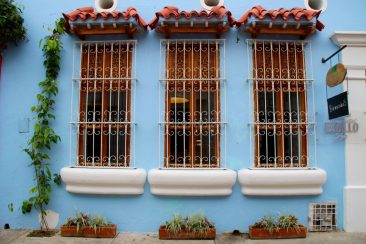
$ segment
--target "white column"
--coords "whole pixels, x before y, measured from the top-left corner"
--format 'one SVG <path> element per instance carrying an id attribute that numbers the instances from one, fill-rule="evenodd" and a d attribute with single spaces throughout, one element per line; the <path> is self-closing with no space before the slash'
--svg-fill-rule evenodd
<path id="1" fill-rule="evenodd" d="M 342 61 L 346 66 L 348 70 L 349 88 L 349 107 L 350 117 L 346 119 L 354 119 L 359 125 L 359 129 L 357 133 L 351 133 L 347 134 L 345 149 L 345 155 L 346 183 L 344 189 L 344 227 L 346 232 L 366 232 L 366 213 L 365 209 L 366 203 L 366 72 L 366 32 L 335 32 L 331 38 L 339 46 L 347 45 L 347 48 L 342 51 Z M 344 89 L 346 89 L 346 83 L 344 83 Z"/>

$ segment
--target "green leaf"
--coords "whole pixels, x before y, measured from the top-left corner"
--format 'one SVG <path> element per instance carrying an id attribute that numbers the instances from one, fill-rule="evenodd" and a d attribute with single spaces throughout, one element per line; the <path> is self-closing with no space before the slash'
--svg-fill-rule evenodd
<path id="1" fill-rule="evenodd" d="M 37 187 L 32 187 L 34 188 L 31 188 L 29 192 L 33 194 L 37 192 Z"/>
<path id="2" fill-rule="evenodd" d="M 9 203 L 8 205 L 8 209 L 11 213 L 12 211 L 13 213 L 14 209 L 13 203 Z"/>
<path id="3" fill-rule="evenodd" d="M 33 206 L 31 202 L 27 201 L 23 201 L 21 209 L 22 209 L 22 212 L 23 214 L 30 213 L 32 209 L 32 205 Z"/>
<path id="4" fill-rule="evenodd" d="M 55 173 L 54 173 L 53 177 L 54 175 L 54 179 L 53 180 L 56 185 L 60 186 L 61 184 L 61 176 L 59 174 Z"/>

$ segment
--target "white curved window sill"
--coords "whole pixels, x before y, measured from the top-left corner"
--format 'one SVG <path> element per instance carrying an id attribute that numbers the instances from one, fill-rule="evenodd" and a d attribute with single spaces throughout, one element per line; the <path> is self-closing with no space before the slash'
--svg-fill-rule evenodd
<path id="1" fill-rule="evenodd" d="M 178 170 L 170 169 L 153 169 L 148 172 L 148 179 L 150 186 L 151 193 L 155 195 L 170 196 L 226 196 L 232 194 L 232 188 L 236 180 L 236 171 L 225 169 L 176 169 Z"/>
<path id="2" fill-rule="evenodd" d="M 243 195 L 264 196 L 285 196 L 308 195 L 320 195 L 323 191 L 322 187 L 325 183 L 327 174 L 324 170 L 320 169 L 243 169 L 238 172 L 238 179 L 241 186 L 241 191 Z"/>
<path id="3" fill-rule="evenodd" d="M 91 194 L 114 195 L 138 195 L 144 193 L 144 185 L 146 181 L 146 171 L 142 169 L 134 169 L 102 168 L 92 168 L 70 167 L 61 168 L 61 178 L 66 185 L 66 189 L 68 192 L 82 194 Z"/>

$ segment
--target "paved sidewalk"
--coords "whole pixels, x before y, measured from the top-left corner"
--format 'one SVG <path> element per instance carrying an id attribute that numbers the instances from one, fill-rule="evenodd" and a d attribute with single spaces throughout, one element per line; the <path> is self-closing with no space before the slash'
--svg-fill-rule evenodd
<path id="1" fill-rule="evenodd" d="M 324 244 L 366 244 L 366 233 L 348 233 L 342 232 L 320 233 L 308 233 L 308 237 L 305 239 L 269 240 L 250 240 L 246 234 L 237 235 L 227 234 L 220 234 L 215 240 L 203 241 L 160 241 L 156 233 L 147 234 L 120 233 L 116 238 L 112 239 L 77 238 L 61 237 L 59 233 L 55 236 L 50 238 L 46 237 L 42 238 L 32 237 L 25 237 L 31 231 L 27 230 L 0 230 L 0 243 L 5 244 L 9 243 L 14 244 L 19 244 L 23 243 L 30 244 L 84 244 L 82 243 L 95 244 L 101 243 L 110 244 L 118 244 L 143 243 L 150 244 L 161 243 L 165 244 L 174 243 L 188 244 L 192 243 L 215 244 L 222 244 L 226 243 L 233 244 L 239 244 L 243 243 L 248 244 L 260 244 L 264 243 L 279 244 Z"/>

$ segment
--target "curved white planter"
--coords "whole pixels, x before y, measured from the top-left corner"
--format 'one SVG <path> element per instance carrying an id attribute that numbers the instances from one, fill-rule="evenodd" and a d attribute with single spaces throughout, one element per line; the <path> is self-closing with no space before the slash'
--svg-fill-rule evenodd
<path id="1" fill-rule="evenodd" d="M 142 169 L 129 169 L 87 168 L 69 167 L 61 168 L 61 177 L 66 186 L 66 190 L 69 192 L 83 194 L 92 194 L 115 195 L 138 195 L 144 193 L 144 185 L 146 181 L 146 171 Z"/>
<path id="2" fill-rule="evenodd" d="M 323 191 L 322 187 L 326 180 L 326 172 L 321 169 L 306 169 L 302 170 L 280 169 L 243 169 L 238 172 L 238 177 L 241 187 L 241 191 L 243 195 L 264 196 L 275 196 L 310 195 L 320 195 Z"/>
<path id="3" fill-rule="evenodd" d="M 155 195 L 172 196 L 226 196 L 232 194 L 232 188 L 236 180 L 236 172 L 232 170 L 217 170 L 185 169 L 175 170 L 153 169 L 148 172 L 148 179 L 150 186 L 151 193 Z"/>

